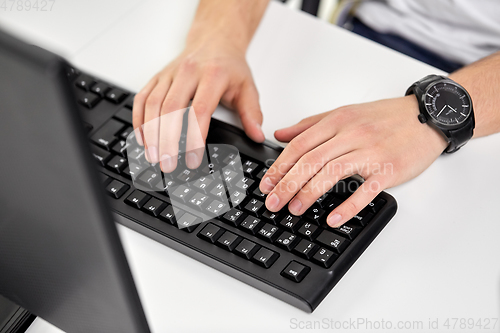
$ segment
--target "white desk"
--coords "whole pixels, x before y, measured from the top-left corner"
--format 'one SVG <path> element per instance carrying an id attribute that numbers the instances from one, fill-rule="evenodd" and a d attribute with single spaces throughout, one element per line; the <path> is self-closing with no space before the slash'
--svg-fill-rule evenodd
<path id="1" fill-rule="evenodd" d="M 344 321 L 364 319 L 377 323 L 391 321 L 394 329 L 399 321 L 422 321 L 422 332 L 445 330 L 444 323 L 447 318 L 499 318 L 500 272 L 498 257 L 500 250 L 500 177 L 500 135 L 473 141 L 457 154 L 441 158 L 418 178 L 389 191 L 399 202 L 399 212 L 313 314 L 307 314 L 124 227 L 118 228 L 153 332 L 280 332 L 297 331 L 292 323 L 329 320 Z M 304 117 L 346 104 L 402 95 L 407 87 L 417 79 L 437 70 L 332 26 L 272 2 L 250 47 L 248 57 L 260 94 L 265 121 L 263 128 L 269 139 L 274 130 L 294 123 Z M 52 12 L 46 13 L 0 11 L 0 25 L 38 44 L 64 53 L 73 63 L 81 68 L 132 90 L 138 91 L 150 77 L 180 52 L 197 3 L 193 1 L 140 0 L 86 1 L 66 0 L 55 3 Z M 38 318 L 30 329 L 30 333 L 58 332 L 56 328 Z M 215 117 L 239 124 L 233 114 L 220 108 Z M 439 330 L 428 328 L 429 319 L 439 320 Z M 467 331 L 494 331 L 475 328 Z M 334 328 L 322 326 L 325 332 Z M 500 331 L 498 322 L 495 331 Z"/>

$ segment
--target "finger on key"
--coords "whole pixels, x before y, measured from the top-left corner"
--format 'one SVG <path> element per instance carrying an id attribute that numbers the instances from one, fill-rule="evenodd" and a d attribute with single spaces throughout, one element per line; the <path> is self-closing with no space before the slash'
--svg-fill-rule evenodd
<path id="1" fill-rule="evenodd" d="M 186 150 L 186 165 L 191 169 L 198 168 L 203 158 L 205 143 L 209 128 L 211 117 L 217 106 L 224 91 L 226 90 L 227 84 L 227 80 L 216 80 L 209 78 L 201 80 L 194 97 L 192 105 L 189 111 Z"/>
<path id="2" fill-rule="evenodd" d="M 330 161 L 312 178 L 309 181 L 295 196 L 289 203 L 288 208 L 291 214 L 298 216 L 304 214 L 307 209 L 320 197 L 328 191 L 340 180 L 352 175 L 352 164 L 357 158 L 355 152 L 351 152 Z"/>
<path id="3" fill-rule="evenodd" d="M 303 155 L 332 138 L 336 132 L 336 128 L 330 124 L 320 121 L 317 125 L 305 131 L 296 137 L 290 142 L 265 174 L 260 183 L 259 187 L 262 193 L 268 194 L 278 183 L 283 177 Z"/>
<path id="4" fill-rule="evenodd" d="M 146 154 L 146 157 L 150 163 L 159 163 L 158 145 L 160 120 L 159 119 L 161 106 L 171 85 L 171 81 L 169 80 L 160 79 L 146 100 L 145 107 L 145 114 L 143 131 L 144 133 L 144 142 Z"/>
<path id="5" fill-rule="evenodd" d="M 139 145 L 143 146 L 143 135 L 142 126 L 144 123 L 145 103 L 147 98 L 150 94 L 153 89 L 156 85 L 158 81 L 158 75 L 155 75 L 141 90 L 141 91 L 136 94 L 134 98 L 133 109 L 133 126 L 135 134 L 136 139 Z"/>
<path id="6" fill-rule="evenodd" d="M 160 143 L 159 148 L 160 164 L 162 171 L 168 173 L 174 171 L 177 166 L 177 158 L 179 151 L 179 142 L 182 131 L 183 121 L 183 116 L 185 109 L 188 105 L 190 100 L 194 94 L 198 80 L 194 76 L 178 74 L 174 79 L 161 108 L 161 118 L 159 139 Z"/>
<path id="7" fill-rule="evenodd" d="M 246 134 L 254 141 L 260 143 L 264 141 L 265 137 L 261 127 L 263 121 L 263 117 L 260 106 L 258 92 L 253 81 L 246 81 L 242 83 L 240 92 L 236 104 L 236 108 L 240 116 L 242 124 Z"/>
<path id="8" fill-rule="evenodd" d="M 298 193 L 326 164 L 352 151 L 351 143 L 345 138 L 338 136 L 324 143 L 308 152 L 302 156 L 275 186 L 267 198 L 266 203 L 266 207 L 271 211 L 278 211 Z"/>

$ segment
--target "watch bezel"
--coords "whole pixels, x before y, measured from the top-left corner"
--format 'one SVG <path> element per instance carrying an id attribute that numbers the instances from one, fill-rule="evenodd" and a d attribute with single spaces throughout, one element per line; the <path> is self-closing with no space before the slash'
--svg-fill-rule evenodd
<path id="1" fill-rule="evenodd" d="M 429 84 L 420 96 L 421 110 L 425 110 L 427 121 L 431 123 L 441 129 L 447 130 L 451 130 L 463 127 L 464 125 L 470 118 L 473 113 L 473 107 L 472 100 L 469 94 L 465 88 L 459 84 L 448 78 L 442 78 L 444 79 L 436 80 Z M 460 122 L 452 125 L 444 124 L 440 122 L 431 115 L 427 108 L 426 102 L 425 101 L 427 93 L 431 89 L 435 86 L 442 83 L 453 85 L 462 90 L 466 95 L 469 101 L 470 105 L 470 110 L 466 118 Z"/>

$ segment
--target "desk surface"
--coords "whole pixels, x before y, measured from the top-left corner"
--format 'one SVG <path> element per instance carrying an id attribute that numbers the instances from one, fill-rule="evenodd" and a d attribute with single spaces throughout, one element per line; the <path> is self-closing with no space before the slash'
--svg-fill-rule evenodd
<path id="1" fill-rule="evenodd" d="M 472 141 L 457 154 L 440 158 L 418 178 L 390 190 L 399 203 L 399 212 L 313 314 L 307 314 L 122 226 L 119 230 L 148 319 L 154 332 L 285 332 L 312 324 L 328 332 L 340 324 L 352 331 L 350 323 L 365 320 L 376 330 L 377 325 L 421 325 L 421 331 L 446 330 L 446 319 L 453 328 L 453 318 L 458 318 L 457 331 L 461 319 L 499 318 L 500 268 L 498 263 L 500 227 L 499 195 L 500 134 Z M 264 132 L 270 140 L 275 129 L 293 124 L 304 117 L 343 105 L 402 95 L 412 82 L 430 73 L 440 73 L 433 68 L 306 15 L 289 9 L 272 1 L 248 51 L 248 59 L 259 90 L 264 119 Z M 59 52 L 80 68 L 135 91 L 139 90 L 148 79 L 180 52 L 196 7 L 197 1 L 135 0 L 66 0 L 54 3 L 52 11 L 46 12 L 0 10 L 0 25 L 37 44 Z M 38 318 L 30 329 L 30 333 L 55 332 L 59 330 Z M 238 120 L 232 113 L 219 106 L 216 117 L 238 125 Z M 494 330 L 474 328 L 461 331 L 500 331 L 498 322 Z M 429 328 L 429 320 L 438 325 L 437 329 Z"/>

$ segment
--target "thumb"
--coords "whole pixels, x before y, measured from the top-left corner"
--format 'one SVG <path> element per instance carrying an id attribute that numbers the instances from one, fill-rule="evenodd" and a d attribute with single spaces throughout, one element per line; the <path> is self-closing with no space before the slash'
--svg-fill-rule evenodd
<path id="1" fill-rule="evenodd" d="M 235 104 L 237 110 L 240 116 L 243 127 L 247 135 L 255 142 L 262 142 L 266 139 L 261 128 L 261 125 L 263 121 L 263 117 L 259 102 L 259 96 L 256 88 L 253 82 L 244 82 L 241 87 L 241 89 Z"/>

